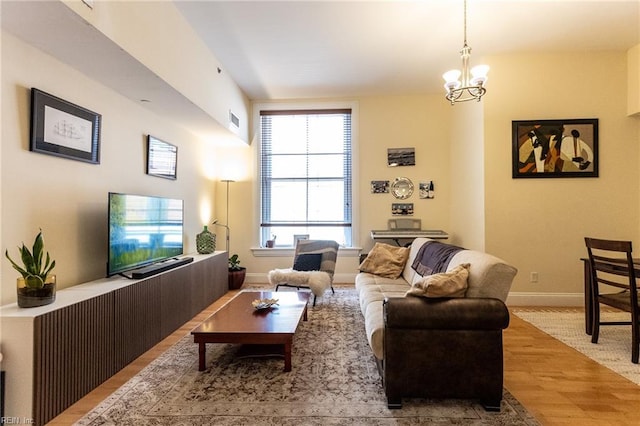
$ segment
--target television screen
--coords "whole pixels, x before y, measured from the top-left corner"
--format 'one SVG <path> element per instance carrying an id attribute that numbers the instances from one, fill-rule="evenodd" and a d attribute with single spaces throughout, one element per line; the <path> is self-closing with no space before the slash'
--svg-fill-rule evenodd
<path id="1" fill-rule="evenodd" d="M 107 277 L 183 254 L 183 200 L 176 199 L 116 193 L 109 193 L 108 218 L 108 254 Z"/>

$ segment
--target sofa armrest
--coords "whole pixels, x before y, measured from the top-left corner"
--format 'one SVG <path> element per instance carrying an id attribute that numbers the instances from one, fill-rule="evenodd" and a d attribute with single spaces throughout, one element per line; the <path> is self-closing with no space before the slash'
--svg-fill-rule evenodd
<path id="1" fill-rule="evenodd" d="M 497 330 L 506 329 L 509 324 L 509 313 L 507 307 L 501 300 L 492 298 L 438 298 L 430 299 L 421 297 L 407 296 L 405 297 L 394 297 L 385 299 L 383 308 L 385 328 L 404 329 L 472 330 Z"/>

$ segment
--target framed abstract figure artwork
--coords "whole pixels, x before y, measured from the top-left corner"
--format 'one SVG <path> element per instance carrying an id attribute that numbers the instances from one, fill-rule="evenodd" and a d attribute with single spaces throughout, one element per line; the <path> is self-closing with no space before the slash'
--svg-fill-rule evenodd
<path id="1" fill-rule="evenodd" d="M 512 178 L 519 178 L 598 177 L 598 119 L 566 119 L 562 120 L 544 120 L 512 121 Z"/>

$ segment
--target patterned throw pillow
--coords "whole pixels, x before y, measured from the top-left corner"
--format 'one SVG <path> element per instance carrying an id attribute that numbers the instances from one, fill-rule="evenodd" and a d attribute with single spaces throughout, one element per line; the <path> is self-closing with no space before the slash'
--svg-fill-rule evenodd
<path id="1" fill-rule="evenodd" d="M 322 258 L 322 253 L 308 253 L 306 254 L 300 254 L 296 257 L 294 261 L 293 270 L 300 271 L 316 271 L 320 270 Z"/>
<path id="2" fill-rule="evenodd" d="M 409 255 L 409 248 L 393 246 L 388 244 L 380 243 L 376 243 L 362 263 L 359 268 L 361 272 L 365 272 L 393 279 L 397 279 L 402 273 Z"/>
<path id="3" fill-rule="evenodd" d="M 426 276 L 415 282 L 407 292 L 406 295 L 410 295 L 430 298 L 449 297 L 464 297 L 468 286 L 468 280 L 470 264 L 466 263 L 457 266 L 449 272 L 430 275 Z"/>

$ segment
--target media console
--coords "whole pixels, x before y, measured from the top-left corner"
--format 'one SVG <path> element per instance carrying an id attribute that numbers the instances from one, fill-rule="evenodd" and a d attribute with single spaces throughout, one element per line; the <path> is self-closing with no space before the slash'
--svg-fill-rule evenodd
<path id="1" fill-rule="evenodd" d="M 81 284 L 58 291 L 55 302 L 49 305 L 26 309 L 17 307 L 15 303 L 0 307 L 0 318 L 2 341 L 2 369 L 5 373 L 5 417 L 18 418 L 31 424 L 44 425 L 63 411 L 195 316 L 228 291 L 228 255 L 226 251 L 207 255 L 194 255 L 188 263 L 143 279 L 135 280 L 115 276 Z"/>

